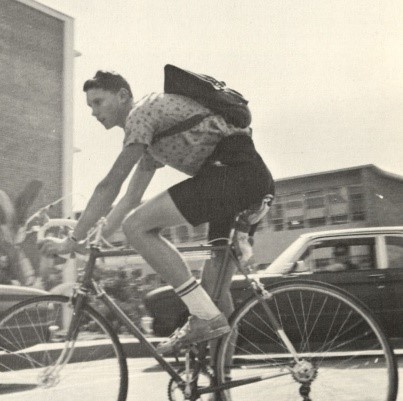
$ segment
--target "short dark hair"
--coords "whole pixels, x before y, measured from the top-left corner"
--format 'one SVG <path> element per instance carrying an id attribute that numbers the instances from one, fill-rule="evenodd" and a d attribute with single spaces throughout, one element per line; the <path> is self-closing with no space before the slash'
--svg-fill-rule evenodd
<path id="1" fill-rule="evenodd" d="M 119 74 L 113 71 L 98 70 L 93 78 L 89 79 L 84 83 L 83 87 L 83 91 L 86 92 L 91 89 L 101 89 L 115 93 L 117 93 L 120 89 L 125 88 L 129 93 L 130 97 L 133 97 L 131 89 L 129 84 L 126 79 Z"/>

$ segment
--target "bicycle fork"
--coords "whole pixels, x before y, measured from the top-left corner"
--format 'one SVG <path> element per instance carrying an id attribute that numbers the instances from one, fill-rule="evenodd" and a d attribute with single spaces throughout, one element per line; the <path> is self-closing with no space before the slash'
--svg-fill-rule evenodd
<path id="1" fill-rule="evenodd" d="M 72 355 L 73 355 L 75 343 L 77 338 L 81 316 L 81 312 L 83 304 L 86 300 L 86 294 L 78 292 L 78 294 L 73 295 L 72 299 L 75 299 L 71 320 L 69 324 L 63 349 L 60 355 L 54 363 L 43 371 L 39 376 L 39 381 L 43 387 L 51 387 L 55 385 L 59 382 L 60 372 L 69 362 Z"/>
<path id="2" fill-rule="evenodd" d="M 316 369 L 313 363 L 300 357 L 297 351 L 284 330 L 282 325 L 271 309 L 270 304 L 273 300 L 273 296 L 264 286 L 258 278 L 251 278 L 249 274 L 248 268 L 237 261 L 238 270 L 242 273 L 252 289 L 256 297 L 261 300 L 261 305 L 267 316 L 269 321 L 278 337 L 291 356 L 294 363 L 284 366 L 287 372 L 281 372 L 274 376 L 271 374 L 264 375 L 240 381 L 230 381 L 220 386 L 219 390 L 226 390 L 241 385 L 260 381 L 291 374 L 296 381 L 301 384 L 299 391 L 303 401 L 312 401 L 309 397 L 311 383 L 316 374 Z"/>
<path id="3" fill-rule="evenodd" d="M 234 252 L 232 247 L 227 247 L 224 255 L 223 266 L 226 266 L 232 259 L 236 264 L 238 271 L 243 274 L 257 298 L 261 299 L 261 304 L 272 326 L 278 337 L 291 356 L 294 363 L 292 365 L 285 366 L 286 372 L 280 372 L 276 377 L 290 374 L 301 384 L 300 393 L 303 397 L 303 401 L 310 401 L 309 396 L 311 381 L 315 374 L 315 368 L 312 363 L 300 358 L 297 351 L 284 330 L 282 325 L 271 309 L 270 303 L 273 299 L 272 295 L 265 288 L 258 278 L 250 278 L 249 265 L 244 265 L 239 261 Z M 269 374 L 239 381 L 229 381 L 218 386 L 210 387 L 207 389 L 201 389 L 200 394 L 213 391 L 226 390 L 241 385 L 260 381 L 273 378 L 273 374 Z M 213 300 L 217 303 L 223 283 L 226 279 L 225 274 L 226 269 L 221 269 L 219 276 L 212 295 Z M 231 231 L 230 239 L 234 234 L 234 230 Z"/>
<path id="4" fill-rule="evenodd" d="M 286 374 L 292 373 L 291 374 L 297 382 L 301 384 L 299 391 L 303 401 L 311 401 L 310 395 L 310 387 L 316 372 L 315 365 L 311 362 L 300 358 L 294 346 L 289 339 L 281 324 L 272 311 L 266 300 L 269 302 L 272 300 L 272 295 L 263 286 L 257 278 L 257 280 L 251 279 L 252 287 L 256 295 L 262 299 L 262 306 L 267 315 L 269 320 L 278 336 L 281 340 L 286 348 L 292 356 L 295 363 L 294 366 L 285 366 L 288 371 Z M 262 376 L 262 380 L 264 380 L 265 376 Z M 267 376 L 271 378 L 274 376 Z"/>
<path id="5" fill-rule="evenodd" d="M 303 401 L 312 401 L 309 396 L 311 383 L 316 371 L 312 362 L 300 359 L 296 350 L 283 329 L 282 326 L 272 311 L 267 302 L 262 302 L 263 308 L 267 314 L 270 321 L 274 328 L 276 333 L 292 356 L 295 362 L 294 366 L 286 366 L 287 370 L 291 373 L 295 380 L 301 384 L 299 391 Z M 270 294 L 267 290 L 263 288 L 261 296 L 269 297 L 267 301 L 270 301 Z"/>

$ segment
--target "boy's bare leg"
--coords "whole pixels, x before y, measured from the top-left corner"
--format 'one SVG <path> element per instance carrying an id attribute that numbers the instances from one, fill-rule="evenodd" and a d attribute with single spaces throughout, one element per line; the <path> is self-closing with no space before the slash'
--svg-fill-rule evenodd
<path id="1" fill-rule="evenodd" d="M 223 312 L 227 319 L 230 317 L 234 310 L 234 305 L 230 289 L 233 275 L 236 273 L 237 269 L 236 263 L 231 257 L 228 261 L 227 265 L 224 270 L 223 264 L 225 256 L 225 251 L 222 250 L 218 251 L 214 251 L 211 258 L 205 262 L 203 269 L 202 282 L 203 287 L 216 303 L 219 309 Z M 210 352 L 211 364 L 214 365 L 217 351 L 217 340 L 212 340 L 210 343 Z M 232 351 L 228 352 L 228 365 L 230 365 L 235 347 L 236 338 L 236 334 L 234 334 L 234 338 L 230 342 L 234 344 Z M 216 287 L 220 279 L 220 271 L 223 271 L 224 276 L 221 281 L 222 285 L 221 289 Z"/>
<path id="2" fill-rule="evenodd" d="M 187 306 L 191 315 L 188 323 L 176 336 L 159 346 L 159 352 L 168 353 L 194 342 L 206 341 L 221 335 L 229 331 L 229 327 L 225 318 L 204 289 L 200 286 L 192 275 L 188 267 L 178 251 L 168 240 L 161 236 L 160 232 L 163 228 L 188 223 L 177 208 L 167 191 L 166 191 L 135 209 L 123 222 L 123 229 L 129 242 L 164 280 L 173 286 L 176 292 Z"/>

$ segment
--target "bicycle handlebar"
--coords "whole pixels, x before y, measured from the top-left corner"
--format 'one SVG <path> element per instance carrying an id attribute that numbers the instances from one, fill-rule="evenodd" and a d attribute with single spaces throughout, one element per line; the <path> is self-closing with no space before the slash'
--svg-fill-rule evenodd
<path id="1" fill-rule="evenodd" d="M 41 226 L 34 228 L 37 233 L 37 242 L 40 243 L 46 239 L 46 232 L 50 229 L 54 227 L 66 227 L 72 230 L 76 227 L 78 221 L 64 218 L 54 218 L 56 219 L 51 219 Z M 97 223 L 89 232 L 86 238 L 82 242 L 86 243 L 87 247 L 90 243 L 95 244 L 103 244 L 110 248 L 117 250 L 122 249 L 119 247 L 117 247 L 109 243 L 106 239 L 102 237 L 102 231 L 103 227 L 106 223 L 106 218 L 102 217 Z"/>
<path id="2" fill-rule="evenodd" d="M 58 218 L 56 219 L 51 219 L 46 223 L 39 228 L 37 232 L 37 242 L 41 242 L 45 239 L 45 235 L 48 230 L 53 227 L 58 227 L 63 226 L 67 227 L 71 229 L 74 229 L 78 221 L 64 218 Z"/>

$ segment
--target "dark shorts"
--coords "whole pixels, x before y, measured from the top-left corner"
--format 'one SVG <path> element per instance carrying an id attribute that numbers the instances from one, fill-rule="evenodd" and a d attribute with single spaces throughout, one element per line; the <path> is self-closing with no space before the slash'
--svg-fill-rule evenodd
<path id="1" fill-rule="evenodd" d="M 191 225 L 196 226 L 203 223 L 210 223 L 209 236 L 210 240 L 217 238 L 226 238 L 237 214 L 255 204 L 260 203 L 267 194 L 274 194 L 274 184 L 271 174 L 255 149 L 251 138 L 244 135 L 233 135 L 222 140 L 217 146 L 214 152 L 196 175 L 171 187 L 168 191 L 175 204 L 181 213 Z"/>

